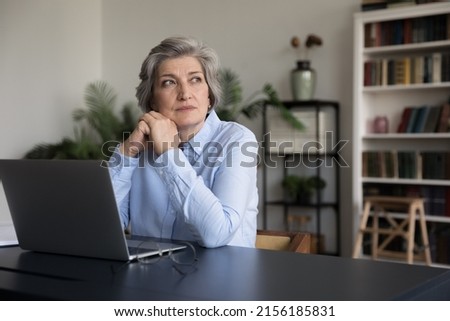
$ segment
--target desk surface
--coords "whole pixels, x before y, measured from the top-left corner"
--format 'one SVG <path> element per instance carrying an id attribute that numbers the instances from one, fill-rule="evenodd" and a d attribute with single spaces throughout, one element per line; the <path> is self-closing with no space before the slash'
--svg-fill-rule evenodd
<path id="1" fill-rule="evenodd" d="M 25 299 L 100 300 L 284 300 L 435 300 L 450 300 L 450 270 L 430 267 L 327 256 L 244 248 L 228 246 L 216 249 L 199 249 L 197 270 L 184 276 L 180 274 L 173 268 L 169 259 L 164 259 L 155 264 L 149 265 L 134 263 L 125 265 L 121 262 L 47 254 L 24 251 L 17 247 L 0 248 L 0 299 L 20 300 Z"/>

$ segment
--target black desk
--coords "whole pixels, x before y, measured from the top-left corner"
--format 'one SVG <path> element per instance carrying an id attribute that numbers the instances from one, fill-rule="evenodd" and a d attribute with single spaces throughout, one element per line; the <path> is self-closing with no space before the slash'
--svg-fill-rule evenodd
<path id="1" fill-rule="evenodd" d="M 144 265 L 137 263 L 125 265 L 121 262 L 45 254 L 23 251 L 19 247 L 0 248 L 0 299 L 22 300 L 26 299 L 95 300 L 243 300 L 284 300 L 288 301 L 317 300 L 450 300 L 450 270 L 430 267 L 326 256 L 233 247 L 226 247 L 215 249 L 198 249 L 199 260 L 197 270 L 190 274 L 183 276 L 173 269 L 169 259 L 163 259 L 155 265 Z"/>

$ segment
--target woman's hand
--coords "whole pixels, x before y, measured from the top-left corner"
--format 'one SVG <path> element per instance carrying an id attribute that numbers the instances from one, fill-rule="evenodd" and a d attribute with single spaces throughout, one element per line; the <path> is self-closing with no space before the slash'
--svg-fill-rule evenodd
<path id="1" fill-rule="evenodd" d="M 131 157 L 135 157 L 140 152 L 146 148 L 150 143 L 154 151 L 158 155 L 160 155 L 169 149 L 177 148 L 179 141 L 177 126 L 172 120 L 155 111 L 151 111 L 143 115 L 140 119 L 137 126 L 124 143 L 120 146 L 120 150 L 123 154 Z"/>

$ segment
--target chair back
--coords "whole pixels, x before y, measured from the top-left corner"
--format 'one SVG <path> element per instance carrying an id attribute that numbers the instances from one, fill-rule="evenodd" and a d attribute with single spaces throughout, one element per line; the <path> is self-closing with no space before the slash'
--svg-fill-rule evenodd
<path id="1" fill-rule="evenodd" d="M 310 253 L 311 242 L 311 238 L 309 233 L 292 232 L 282 231 L 258 230 L 255 244 L 256 248 L 263 249 L 276 250 L 287 251 L 301 253 Z"/>

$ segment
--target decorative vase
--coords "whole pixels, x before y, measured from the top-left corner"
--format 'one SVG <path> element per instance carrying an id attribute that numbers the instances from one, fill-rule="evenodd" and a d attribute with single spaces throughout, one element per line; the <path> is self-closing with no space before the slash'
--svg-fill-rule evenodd
<path id="1" fill-rule="evenodd" d="M 294 100 L 309 100 L 313 99 L 315 89 L 316 81 L 316 74 L 315 70 L 310 67 L 310 61 L 306 60 L 298 60 L 297 63 L 297 68 L 291 71 L 291 84 L 292 92 Z"/>
<path id="2" fill-rule="evenodd" d="M 388 118 L 385 116 L 377 116 L 374 121 L 374 132 L 377 133 L 388 133 L 389 125 Z"/>

